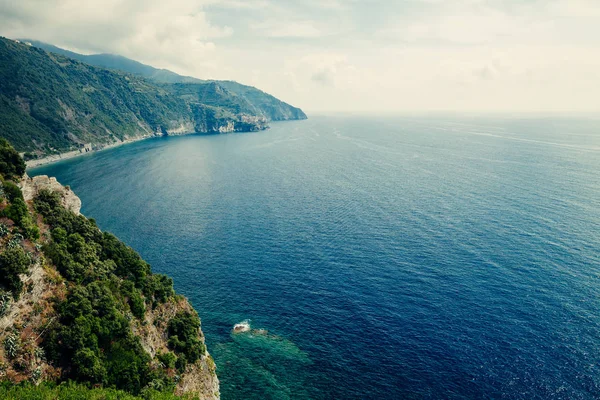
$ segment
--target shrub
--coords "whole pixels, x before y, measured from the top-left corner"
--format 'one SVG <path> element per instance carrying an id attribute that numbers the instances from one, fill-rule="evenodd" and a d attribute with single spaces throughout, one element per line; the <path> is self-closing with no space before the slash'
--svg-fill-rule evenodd
<path id="1" fill-rule="evenodd" d="M 0 237 L 3 237 L 7 235 L 10 231 L 7 225 L 3 223 L 0 223 Z"/>
<path id="2" fill-rule="evenodd" d="M 101 383 L 105 382 L 107 373 L 101 361 L 95 352 L 88 348 L 84 348 L 77 351 L 74 356 L 72 362 L 72 366 L 76 373 L 77 380 L 95 383 Z"/>
<path id="3" fill-rule="evenodd" d="M 38 239 L 40 234 L 39 229 L 34 223 L 31 217 L 27 206 L 24 200 L 20 188 L 12 182 L 6 181 L 4 184 L 4 191 L 10 202 L 9 206 L 3 210 L 3 215 L 8 218 L 12 219 L 18 227 L 22 228 L 27 238 Z"/>
<path id="4" fill-rule="evenodd" d="M 133 315 L 139 319 L 143 319 L 145 312 L 145 304 L 140 291 L 134 286 L 133 282 L 129 281 L 123 281 L 121 288 L 121 293 L 127 298 L 130 309 Z"/>
<path id="5" fill-rule="evenodd" d="M 161 353 L 157 354 L 157 358 L 165 367 L 166 368 L 171 369 L 175 368 L 175 364 L 177 360 L 177 356 L 171 352 L 166 352 L 165 354 Z"/>
<path id="6" fill-rule="evenodd" d="M 30 264 L 30 260 L 29 258 L 21 247 L 17 247 L 13 248 L 8 248 L 0 254 L 0 281 L 8 290 L 12 292 L 14 297 L 18 298 L 23 287 L 23 284 L 19 275 L 27 272 Z"/>
<path id="7" fill-rule="evenodd" d="M 14 335 L 10 334 L 6 338 L 4 342 L 4 346 L 5 350 L 6 353 L 9 358 L 14 359 L 17 355 L 20 348 L 19 338 Z"/>
<path id="8" fill-rule="evenodd" d="M 0 173 L 7 178 L 12 179 L 20 178 L 25 172 L 26 167 L 25 163 L 18 153 L 10 144 L 7 140 L 0 138 Z"/>
<path id="9" fill-rule="evenodd" d="M 9 181 L 5 181 L 3 184 L 4 193 L 9 201 L 10 202 L 14 202 L 14 200 L 19 198 L 23 199 L 22 191 L 20 189 L 15 183 Z"/>
<path id="10" fill-rule="evenodd" d="M 198 316 L 189 312 L 185 311 L 176 314 L 168 323 L 168 334 L 169 338 L 168 343 L 169 347 L 177 353 L 184 355 L 187 362 L 195 363 L 201 356 L 205 354 L 205 347 L 199 338 L 200 320 Z"/>
<path id="11" fill-rule="evenodd" d="M 1 293 L 0 294 L 0 318 L 4 316 L 7 312 L 9 309 L 12 302 L 12 297 L 9 293 L 3 292 Z"/>
<path id="12" fill-rule="evenodd" d="M 173 280 L 169 277 L 165 275 L 159 274 L 153 274 L 146 277 L 146 281 L 144 285 L 144 292 L 145 296 L 149 299 L 153 299 L 153 303 L 165 303 L 168 299 L 174 295 L 173 284 Z"/>

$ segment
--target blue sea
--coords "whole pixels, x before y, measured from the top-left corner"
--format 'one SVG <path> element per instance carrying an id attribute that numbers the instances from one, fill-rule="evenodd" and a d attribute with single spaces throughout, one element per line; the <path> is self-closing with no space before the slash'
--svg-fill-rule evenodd
<path id="1" fill-rule="evenodd" d="M 269 131 L 242 134 L 181 136 L 150 139 L 36 169 L 29 173 L 56 176 L 62 184 L 70 185 L 83 201 L 83 213 L 136 249 L 159 272 L 173 276 L 176 290 L 188 297 L 200 314 L 209 349 L 216 361 L 223 399 L 587 399 L 600 398 L 600 119 L 571 118 L 418 116 L 384 117 L 314 117 L 305 121 L 274 123 Z M 233 325 L 247 320 L 253 331 L 232 335 Z"/>

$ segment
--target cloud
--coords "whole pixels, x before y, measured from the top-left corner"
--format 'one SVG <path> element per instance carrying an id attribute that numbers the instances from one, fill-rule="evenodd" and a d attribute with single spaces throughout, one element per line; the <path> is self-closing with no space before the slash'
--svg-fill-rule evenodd
<path id="1" fill-rule="evenodd" d="M 312 74 L 311 79 L 312 81 L 325 86 L 333 86 L 334 84 L 334 76 L 335 72 L 330 69 L 324 69 Z"/>
<path id="2" fill-rule="evenodd" d="M 316 38 L 322 36 L 322 31 L 309 21 L 301 21 L 297 22 L 289 21 L 269 21 L 252 25 L 251 28 L 261 36 L 272 38 Z"/>
<path id="3" fill-rule="evenodd" d="M 84 52 L 108 52 L 120 54 L 147 62 L 160 64 L 164 66 L 190 67 L 209 55 L 215 48 L 214 40 L 233 35 L 233 29 L 227 26 L 216 26 L 211 23 L 203 9 L 203 3 L 189 0 L 174 0 L 167 3 L 155 0 L 139 1 L 106 0 L 98 1 L 58 0 L 24 1 L 0 0 L 0 29 L 2 34 L 11 37 L 22 37 L 42 40 L 57 45 Z"/>
<path id="4" fill-rule="evenodd" d="M 232 79 L 253 84 L 293 104 L 312 110 L 375 110 L 379 111 L 448 110 L 488 111 L 597 110 L 600 106 L 600 9 L 597 0 L 417 0 L 398 2 L 383 0 L 245 0 L 52 0 L 0 0 L 0 34 L 10 37 L 26 37 L 45 41 L 77 51 L 117 53 L 159 67 L 202 78 Z"/>

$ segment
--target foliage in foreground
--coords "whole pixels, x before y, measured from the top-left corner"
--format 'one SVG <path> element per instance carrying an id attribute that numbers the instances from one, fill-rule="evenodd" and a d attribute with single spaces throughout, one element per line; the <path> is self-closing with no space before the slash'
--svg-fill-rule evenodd
<path id="1" fill-rule="evenodd" d="M 102 388 L 89 388 L 83 385 L 71 383 L 58 385 L 46 384 L 42 384 L 38 386 L 34 386 L 30 384 L 22 385 L 14 385 L 8 382 L 3 382 L 0 386 L 0 398 L 5 399 L 34 400 L 107 400 L 180 400 L 194 399 L 196 397 L 190 396 L 186 396 L 178 397 L 171 393 L 161 392 L 149 390 L 138 396 L 133 395 L 119 390 Z"/>
<path id="2" fill-rule="evenodd" d="M 147 387 L 172 388 L 176 382 L 162 368 L 151 368 L 151 358 L 143 349 L 139 339 L 131 330 L 131 318 L 143 319 L 146 307 L 155 307 L 173 296 L 172 279 L 152 273 L 150 267 L 137 253 L 110 234 L 101 232 L 94 221 L 68 211 L 62 206 L 60 196 L 55 192 L 41 191 L 35 201 L 36 209 L 51 227 L 51 242 L 44 246 L 44 252 L 53 262 L 58 270 L 69 283 L 67 298 L 57 304 L 59 319 L 54 323 L 44 341 L 48 359 L 55 364 L 63 367 L 65 378 L 113 387 L 137 394 Z"/>
<path id="3" fill-rule="evenodd" d="M 24 160 L 20 157 L 18 153 L 10 144 L 7 140 L 0 138 L 0 174 L 9 179 L 15 178 L 16 177 L 20 178 L 25 172 L 26 166 Z"/>
<path id="4" fill-rule="evenodd" d="M 0 216 L 12 220 L 16 229 L 10 229 L 5 223 L 0 223 L 0 238 L 8 237 L 6 246 L 0 254 L 0 285 L 16 299 L 18 299 L 23 288 L 23 284 L 20 275 L 27 273 L 32 261 L 32 256 L 23 249 L 22 244 L 23 238 L 39 239 L 39 229 L 32 219 L 20 188 L 15 184 L 25 172 L 25 163 L 13 147 L 5 140 L 0 138 L 0 202 L 4 207 L 0 212 Z M 2 301 L 2 308 L 7 307 L 8 302 Z M 3 298 L 9 294 L 2 291 Z M 2 315 L 7 309 L 2 309 Z"/>
<path id="5" fill-rule="evenodd" d="M 22 335 L 29 322 L 15 321 L 3 341 L 5 362 L 21 374 L 32 368 L 32 360 L 43 359 L 63 373 L 50 379 L 72 383 L 55 387 L 46 382 L 38 388 L 0 383 L 0 398 L 31 399 L 133 399 L 138 395 L 153 399 L 171 399 L 175 387 L 188 362 L 196 362 L 206 351 L 199 337 L 200 320 L 195 312 L 180 312 L 166 324 L 171 351 L 152 359 L 131 326 L 145 326 L 146 312 L 174 299 L 173 281 L 166 276 L 152 273 L 150 266 L 136 252 L 109 233 L 101 232 L 93 220 L 69 211 L 63 206 L 60 194 L 46 190 L 40 191 L 34 201 L 35 212 L 31 212 L 18 186 L 10 180 L 21 178 L 23 161 L 9 144 L 0 140 L 0 207 L 0 216 L 9 219 L 0 223 L 0 316 L 4 316 L 23 290 L 22 275 L 29 274 L 31 265 L 49 259 L 61 275 L 51 278 L 65 290 L 53 293 L 52 317 L 43 328 L 33 326 L 35 340 L 22 341 Z M 36 243 L 41 235 L 32 215 L 40 215 L 50 230 L 44 234 L 45 244 Z M 42 377 L 42 367 L 30 370 L 29 381 L 38 383 Z M 38 339 L 42 340 L 43 351 L 33 345 Z M 89 390 L 90 386 L 110 388 Z M 7 365 L 1 364 L 0 369 L 3 373 Z M 32 248 L 43 249 L 43 255 Z M 44 309 L 40 305 L 37 316 Z"/>

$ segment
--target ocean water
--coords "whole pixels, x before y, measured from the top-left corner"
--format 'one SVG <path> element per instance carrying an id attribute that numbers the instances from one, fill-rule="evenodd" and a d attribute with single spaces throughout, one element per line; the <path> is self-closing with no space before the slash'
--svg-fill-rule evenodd
<path id="1" fill-rule="evenodd" d="M 600 120 L 568 118 L 374 117 L 315 117 L 305 121 L 277 123 L 267 132 L 206 136 L 199 135 L 151 139 L 33 170 L 32 174 L 48 174 L 71 186 L 83 201 L 82 212 L 138 250 L 155 271 L 172 275 L 177 290 L 189 297 L 201 316 L 208 346 L 217 363 L 223 399 L 431 399 L 490 398 L 523 399 L 592 399 L 600 396 Z M 247 320 L 253 331 L 232 335 L 233 325 Z"/>

